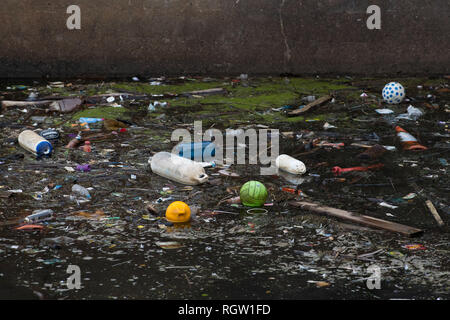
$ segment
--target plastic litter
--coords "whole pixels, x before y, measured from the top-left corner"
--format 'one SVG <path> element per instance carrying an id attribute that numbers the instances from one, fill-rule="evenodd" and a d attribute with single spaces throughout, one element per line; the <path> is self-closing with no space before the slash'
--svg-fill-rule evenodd
<path id="1" fill-rule="evenodd" d="M 66 146 L 66 148 L 70 149 L 74 149 L 75 148 L 80 144 L 81 144 L 82 139 L 81 135 L 78 134 L 76 137 L 77 138 L 72 139 Z"/>
<path id="2" fill-rule="evenodd" d="M 389 114 L 393 114 L 394 112 L 393 110 L 389 109 L 376 109 L 375 111 L 379 114 L 385 115 Z"/>
<path id="3" fill-rule="evenodd" d="M 426 250 L 427 248 L 421 244 L 407 244 L 409 245 L 404 245 L 403 248 L 410 250 Z"/>
<path id="4" fill-rule="evenodd" d="M 76 184 L 72 186 L 72 192 L 84 197 L 88 199 L 91 199 L 91 196 L 88 190 L 82 186 L 77 184 Z"/>
<path id="5" fill-rule="evenodd" d="M 58 101 L 56 101 L 50 104 L 49 109 L 53 111 L 57 111 L 63 113 L 68 113 L 73 111 L 79 107 L 83 102 L 81 99 L 77 98 L 72 98 L 74 99 L 65 99 Z"/>
<path id="6" fill-rule="evenodd" d="M 174 153 L 177 153 L 180 157 L 184 157 L 193 160 L 201 159 L 201 161 L 209 160 L 210 161 L 214 159 L 215 153 L 215 144 L 209 141 L 202 141 L 204 142 L 181 143 L 174 147 Z"/>
<path id="7" fill-rule="evenodd" d="M 268 193 L 266 188 L 261 182 L 257 181 L 249 181 L 243 185 L 240 190 L 240 198 L 243 205 L 251 207 L 258 207 L 263 206 L 268 196 Z"/>
<path id="8" fill-rule="evenodd" d="M 332 128 L 337 128 L 336 126 L 332 125 L 327 122 L 326 122 L 323 127 L 325 130 L 334 129 Z"/>
<path id="9" fill-rule="evenodd" d="M 314 102 L 316 100 L 316 96 L 307 96 L 303 98 L 302 97 L 302 101 L 309 102 Z"/>
<path id="10" fill-rule="evenodd" d="M 56 129 L 50 128 L 51 129 L 47 129 L 40 132 L 39 135 L 45 139 L 49 141 L 56 140 L 60 137 L 60 135 L 58 131 Z"/>
<path id="11" fill-rule="evenodd" d="M 81 117 L 80 119 L 79 117 L 79 122 L 82 123 L 86 123 L 90 124 L 104 121 L 106 119 L 102 118 L 89 118 Z"/>
<path id="12" fill-rule="evenodd" d="M 84 164 L 86 165 L 77 165 L 76 170 L 76 171 L 87 172 L 91 171 L 91 166 L 88 164 Z"/>
<path id="13" fill-rule="evenodd" d="M 252 208 L 254 209 L 248 209 L 247 212 L 249 214 L 267 214 L 268 212 L 268 210 L 266 209 L 256 208 Z"/>
<path id="14" fill-rule="evenodd" d="M 375 164 L 377 165 L 373 165 L 365 167 L 359 167 L 345 168 L 337 167 L 339 166 L 333 167 L 332 172 L 337 176 L 342 174 L 343 173 L 355 171 L 366 171 L 370 170 L 377 169 L 384 167 L 384 164 Z"/>
<path id="15" fill-rule="evenodd" d="M 447 117 L 449 103 L 446 78 L 408 79 L 411 102 L 390 106 L 376 98 L 380 80 L 353 76 L 324 85 L 328 80 L 301 79 L 253 78 L 246 89 L 238 78 L 211 79 L 196 77 L 188 78 L 154 79 L 142 78 L 142 83 L 119 81 L 90 84 L 83 80 L 53 92 L 44 85 L 24 92 L 0 92 L 0 100 L 26 98 L 30 92 L 39 92 L 39 98 L 52 97 L 46 104 L 38 104 L 43 100 L 25 101 L 32 104 L 0 109 L 0 256 L 4 258 L 0 278 L 14 286 L 42 291 L 45 298 L 71 299 L 96 297 L 112 299 L 127 297 L 146 298 L 171 296 L 177 299 L 195 299 L 206 292 L 211 298 L 301 298 L 312 290 L 322 297 L 368 298 L 379 297 L 437 298 L 445 296 L 447 271 L 448 221 L 450 214 L 447 198 L 449 131 Z M 148 158 L 161 150 L 170 152 L 177 142 L 171 141 L 170 133 L 176 129 L 187 129 L 192 137 L 192 123 L 202 119 L 204 128 L 215 128 L 232 138 L 255 129 L 276 129 L 266 135 L 272 141 L 257 151 L 275 155 L 274 137 L 279 138 L 279 151 L 305 164 L 308 170 L 302 175 L 280 170 L 268 176 L 260 175 L 260 168 L 269 164 L 249 164 L 250 149 L 247 140 L 238 147 L 246 150 L 246 163 L 196 162 L 210 178 L 202 185 L 186 186 L 148 170 Z M 16 141 L 19 133 L 32 127 L 40 135 L 55 128 L 61 136 L 57 140 L 43 135 L 54 147 L 51 158 L 34 162 Z M 302 103 L 299 98 L 312 94 L 320 96 L 331 91 L 336 97 L 307 111 L 313 114 L 297 119 L 288 118 L 288 112 L 269 113 L 288 104 L 293 112 Z M 248 180 L 260 180 L 269 195 L 260 207 L 250 207 L 241 202 L 240 189 Z M 420 153 L 403 152 L 392 124 L 397 122 L 431 150 Z M 48 107 L 61 94 L 81 97 L 85 104 L 79 113 L 49 112 Z M 185 223 L 169 222 L 165 214 L 173 201 L 182 201 L 191 208 L 191 219 Z M 80 265 L 84 290 L 67 290 L 65 270 L 68 265 Z M 382 268 L 382 290 L 367 290 L 368 267 L 374 264 Z M 387 166 L 384 171 L 356 171 L 335 178 L 331 170 L 335 164 L 353 171 L 380 162 Z M 24 217 L 37 213 L 36 209 L 54 209 L 53 219 L 25 223 Z M 213 99 L 201 99 L 203 88 L 225 86 L 230 93 Z M 147 105 L 155 100 L 173 102 L 174 108 L 156 108 L 163 116 L 148 114 Z M 424 112 L 418 120 L 396 119 L 411 104 Z M 258 280 L 254 292 L 229 290 L 234 284 L 247 283 L 250 278 Z M 90 128 L 78 122 L 81 117 L 105 118 Z M 161 81 L 165 87 L 151 87 L 155 94 L 148 93 L 149 81 Z M 414 251 L 402 246 L 419 243 L 429 249 Z M 420 226 L 427 235 L 413 243 L 405 237 L 421 234 Z M 75 167 L 87 164 L 93 168 L 89 173 L 80 173 Z M 185 99 L 179 92 L 197 90 L 200 94 Z M 192 161 L 201 147 L 182 154 Z M 385 106 L 393 110 L 384 116 L 373 111 Z M 71 192 L 74 184 L 85 187 L 86 193 Z M 235 145 L 224 148 L 237 155 L 239 148 Z M 290 201 L 315 201 L 291 207 Z M 421 92 L 416 91 L 416 83 L 427 83 Z M 216 279 L 226 285 L 214 291 Z M 338 127 L 326 130 L 325 121 Z M 418 191 L 412 188 L 414 181 L 421 185 Z M 114 97 L 115 101 L 107 106 L 107 97 Z M 112 108 L 118 100 L 124 108 Z M 363 91 L 369 95 L 365 100 L 359 96 Z M 52 273 L 46 281 L 39 275 Z M 126 134 L 119 133 L 126 125 L 129 129 Z M 94 90 L 98 90 L 98 96 L 88 97 Z M 302 288 L 291 284 L 296 280 Z M 401 232 L 394 236 L 387 231 Z M 418 269 L 422 262 L 425 270 Z"/>
<path id="16" fill-rule="evenodd" d="M 300 185 L 307 181 L 311 180 L 311 178 L 298 175 L 299 174 L 293 174 L 286 172 L 282 170 L 279 170 L 277 174 L 291 184 L 296 185 Z"/>
<path id="17" fill-rule="evenodd" d="M 48 220 L 52 218 L 54 213 L 53 210 L 49 209 L 45 209 L 43 210 L 36 210 L 30 215 L 24 218 L 24 221 L 28 223 L 33 223 L 40 222 Z"/>
<path id="18" fill-rule="evenodd" d="M 189 206 L 185 203 L 180 201 L 176 201 L 176 202 L 171 203 L 166 210 L 166 219 L 171 222 L 174 223 L 184 223 L 190 220 L 191 216 L 191 210 Z"/>
<path id="19" fill-rule="evenodd" d="M 306 167 L 304 163 L 288 155 L 283 154 L 279 156 L 278 156 L 275 162 L 278 169 L 285 171 L 291 174 L 297 175 L 301 175 L 305 173 L 306 171 Z"/>
<path id="20" fill-rule="evenodd" d="M 393 104 L 398 104 L 402 102 L 405 98 L 405 89 L 400 83 L 396 82 L 389 82 L 384 88 L 382 92 L 383 98 L 386 103 Z"/>
<path id="21" fill-rule="evenodd" d="M 26 150 L 38 156 L 47 156 L 51 154 L 53 149 L 52 144 L 48 141 L 34 132 L 30 130 L 25 130 L 19 135 L 18 140 L 19 144 Z"/>
<path id="22" fill-rule="evenodd" d="M 205 171 L 202 165 L 189 159 L 167 152 L 159 152 L 152 157 L 150 161 L 152 172 L 174 181 L 188 185 L 197 185 L 205 182 L 208 180 L 208 176 Z"/>
<path id="23" fill-rule="evenodd" d="M 156 111 L 157 106 L 158 107 L 162 107 L 163 108 L 168 106 L 168 103 L 166 102 L 162 102 L 156 101 L 154 102 L 149 104 L 148 109 L 148 111 L 152 112 Z"/>
<path id="24" fill-rule="evenodd" d="M 423 113 L 420 109 L 413 107 L 415 106 L 410 105 L 407 109 L 407 113 L 406 114 L 402 114 L 396 117 L 397 120 L 403 119 L 406 120 L 413 120 L 415 121 L 420 118 L 423 114 Z"/>
<path id="25" fill-rule="evenodd" d="M 420 151 L 425 150 L 429 149 L 428 148 L 420 144 L 417 139 L 402 128 L 398 126 L 395 128 L 398 137 L 402 146 L 403 150 Z"/>
<path id="26" fill-rule="evenodd" d="M 40 230 L 44 229 L 44 226 L 40 225 L 30 224 L 25 224 L 27 225 L 20 226 L 14 229 L 19 230 Z"/>

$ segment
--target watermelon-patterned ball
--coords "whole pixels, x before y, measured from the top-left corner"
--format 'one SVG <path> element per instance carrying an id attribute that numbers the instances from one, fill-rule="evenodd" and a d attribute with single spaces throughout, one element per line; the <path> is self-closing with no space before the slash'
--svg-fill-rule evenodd
<path id="1" fill-rule="evenodd" d="M 254 207 L 258 207 L 263 206 L 268 196 L 267 188 L 261 183 L 257 181 L 249 181 L 242 186 L 240 190 L 240 197 L 241 201 L 245 206 Z"/>
<path id="2" fill-rule="evenodd" d="M 396 82 L 391 82 L 386 85 L 383 90 L 382 93 L 383 98 L 386 103 L 393 104 L 398 104 L 402 102 L 404 100 L 405 96 L 405 89 L 400 83 Z"/>

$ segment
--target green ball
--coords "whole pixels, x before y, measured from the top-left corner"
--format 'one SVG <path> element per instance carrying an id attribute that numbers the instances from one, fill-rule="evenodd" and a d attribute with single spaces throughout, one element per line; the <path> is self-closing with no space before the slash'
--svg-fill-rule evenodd
<path id="1" fill-rule="evenodd" d="M 267 188 L 261 183 L 257 181 L 249 181 L 242 186 L 240 190 L 240 198 L 243 205 L 251 207 L 258 207 L 263 206 L 268 196 Z"/>

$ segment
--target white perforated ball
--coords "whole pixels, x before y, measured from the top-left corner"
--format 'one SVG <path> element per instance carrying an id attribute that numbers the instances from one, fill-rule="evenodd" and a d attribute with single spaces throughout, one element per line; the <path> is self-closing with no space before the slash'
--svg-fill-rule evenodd
<path id="1" fill-rule="evenodd" d="M 386 85 L 383 90 L 382 93 L 383 98 L 386 103 L 393 104 L 398 104 L 402 102 L 404 100 L 405 96 L 405 89 L 400 83 L 396 82 L 391 82 Z"/>

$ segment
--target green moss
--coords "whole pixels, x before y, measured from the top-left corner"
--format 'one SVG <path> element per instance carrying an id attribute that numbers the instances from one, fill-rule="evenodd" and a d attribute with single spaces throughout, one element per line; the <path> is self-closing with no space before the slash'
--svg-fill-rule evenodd
<path id="1" fill-rule="evenodd" d="M 182 114 L 191 118 L 199 118 L 206 122 L 216 122 L 219 115 L 221 122 L 230 125 L 234 123 L 252 122 L 267 123 L 282 122 L 291 123 L 300 122 L 310 119 L 323 119 L 318 116 L 312 115 L 297 117 L 287 117 L 284 113 L 270 110 L 274 108 L 279 108 L 286 105 L 298 106 L 302 104 L 301 98 L 307 95 L 313 95 L 320 96 L 338 91 L 352 91 L 356 89 L 349 85 L 349 79 L 282 78 L 276 77 L 274 78 L 251 78 L 247 86 L 240 85 L 232 86 L 231 81 L 223 82 L 219 81 L 205 82 L 196 80 L 186 81 L 180 84 L 153 86 L 147 83 L 119 82 L 98 86 L 88 86 L 83 91 L 88 95 L 94 95 L 102 91 L 128 92 L 138 94 L 159 94 L 170 93 L 179 94 L 192 91 L 221 87 L 227 90 L 229 94 L 205 96 L 201 98 L 193 98 L 181 97 L 167 100 L 170 104 L 167 110 L 160 110 L 148 114 L 146 119 L 153 119 L 162 113 L 167 113 L 168 119 L 172 118 L 172 112 L 177 115 Z M 79 112 L 73 116 L 74 120 L 81 117 L 126 118 L 127 109 L 107 107 L 101 107 L 93 109 L 89 109 Z"/>
<path id="2" fill-rule="evenodd" d="M 322 80 L 302 78 L 291 78 L 289 86 L 290 86 L 300 93 L 307 94 L 328 94 L 333 91 L 336 91 L 346 89 L 355 89 L 346 83 L 348 81 L 333 79 L 326 79 Z"/>
<path id="3" fill-rule="evenodd" d="M 70 87 L 58 88 L 52 88 L 44 87 L 39 89 L 38 88 L 40 96 L 52 96 L 50 95 L 57 96 L 61 96 L 66 97 L 73 96 L 77 95 L 77 92 L 75 92 L 71 91 Z"/>
<path id="4" fill-rule="evenodd" d="M 406 89 L 410 88 L 411 89 L 415 89 L 418 85 L 422 85 L 426 87 L 429 86 L 436 86 L 444 84 L 449 82 L 446 79 L 442 78 L 433 79 L 421 78 L 405 78 L 401 79 L 395 80 L 401 83 Z"/>
<path id="5" fill-rule="evenodd" d="M 224 84 L 221 82 L 186 82 L 182 84 L 176 85 L 166 85 L 154 86 L 149 84 L 143 83 L 136 83 L 123 82 L 119 83 L 111 84 L 111 88 L 117 91 L 128 92 L 142 94 L 161 94 L 168 93 L 179 94 L 192 91 L 203 90 L 220 87 L 224 87 Z"/>
<path id="6" fill-rule="evenodd" d="M 125 114 L 127 110 L 128 109 L 123 108 L 109 107 L 98 107 L 96 108 L 88 109 L 75 113 L 72 118 L 73 119 L 77 120 L 82 117 L 99 118 L 110 118 L 108 119 L 123 118 L 125 119 L 130 118 Z"/>
<path id="7" fill-rule="evenodd" d="M 346 121 L 351 118 L 347 116 L 343 116 L 342 114 L 334 113 L 324 113 L 322 114 L 306 115 L 295 117 L 289 117 L 285 119 L 286 122 L 293 123 L 299 122 L 318 121 L 323 121 L 342 122 Z"/>
<path id="8" fill-rule="evenodd" d="M 188 82 L 178 85 L 173 85 L 153 86 L 149 84 L 139 83 L 131 83 L 125 82 L 112 84 L 111 88 L 115 90 L 145 94 L 155 94 L 172 93 L 179 94 L 192 91 L 209 89 L 219 87 L 225 88 L 230 93 L 225 96 L 208 96 L 201 99 L 196 99 L 180 98 L 170 103 L 175 106 L 191 105 L 193 101 L 203 104 L 215 104 L 219 103 L 228 104 L 232 104 L 244 109 L 253 109 L 257 106 L 274 107 L 289 103 L 293 103 L 300 95 L 307 94 L 327 94 L 333 91 L 354 88 L 339 80 L 333 79 L 328 81 L 315 79 L 291 78 L 287 81 L 283 78 L 277 78 L 261 79 L 255 78 L 249 82 L 250 86 L 246 87 L 240 85 L 233 87 L 230 83 L 216 82 Z"/>
<path id="9" fill-rule="evenodd" d="M 305 117 L 301 116 L 297 117 L 289 117 L 285 119 L 285 121 L 290 123 L 303 122 L 305 121 Z"/>
<path id="10" fill-rule="evenodd" d="M 265 113 L 273 108 L 279 108 L 285 105 L 301 105 L 300 99 L 303 95 L 298 92 L 305 92 L 305 94 L 314 94 L 319 96 L 337 90 L 348 90 L 353 88 L 346 84 L 338 83 L 334 81 L 329 82 L 310 79 L 292 78 L 289 82 L 281 78 L 271 78 L 261 80 L 252 80 L 249 87 L 238 86 L 234 88 L 231 85 L 226 87 L 229 93 L 228 95 L 208 96 L 200 99 L 190 98 L 179 98 L 171 102 L 171 107 L 192 107 L 202 106 L 201 111 L 190 111 L 193 116 L 211 116 L 220 115 L 221 120 L 229 122 L 256 121 L 262 123 L 285 122 L 300 122 L 305 121 L 304 117 L 295 117 L 289 118 L 283 113 L 275 111 Z M 324 120 L 319 116 L 311 116 L 305 119 L 314 119 Z M 235 111 L 239 112 L 237 116 Z"/>

